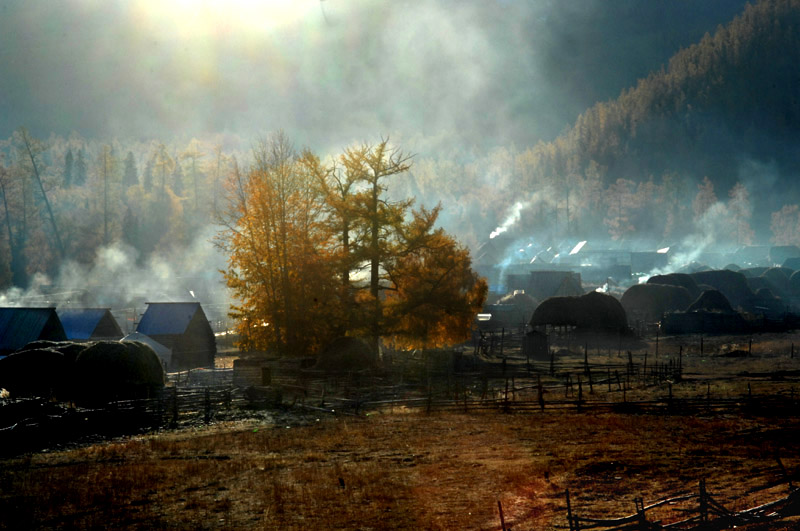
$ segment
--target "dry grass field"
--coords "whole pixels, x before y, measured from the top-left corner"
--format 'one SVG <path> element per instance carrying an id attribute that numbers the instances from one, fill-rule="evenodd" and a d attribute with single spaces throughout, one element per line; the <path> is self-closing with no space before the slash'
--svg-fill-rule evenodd
<path id="1" fill-rule="evenodd" d="M 776 454 L 789 471 L 800 466 L 800 420 L 747 418 L 553 413 L 448 415 L 398 412 L 361 418 L 330 418 L 293 425 L 277 425 L 249 422 L 128 438 L 66 451 L 33 454 L 4 461 L 0 473 L 0 517 L 3 529 L 136 528 L 198 529 L 501 529 L 497 501 L 502 503 L 506 524 L 514 529 L 549 529 L 566 524 L 564 489 L 571 489 L 573 509 L 585 516 L 633 514 L 634 498 L 642 496 L 646 503 L 684 491 L 695 491 L 699 480 L 706 477 L 709 490 L 729 509 L 741 509 L 785 495 L 786 485 L 754 491 L 782 478 Z"/>
<path id="2" fill-rule="evenodd" d="M 800 470 L 800 419 L 790 411 L 696 411 L 694 415 L 658 413 L 635 414 L 588 408 L 583 414 L 569 408 L 503 413 L 499 411 L 435 412 L 394 407 L 355 416 L 310 417 L 284 413 L 269 420 L 247 420 L 127 437 L 70 448 L 33 453 L 0 460 L 0 529 L 501 529 L 498 501 L 502 507 L 506 528 L 521 530 L 567 528 L 565 490 L 570 489 L 573 511 L 584 517 L 618 517 L 635 513 L 634 499 L 643 498 L 645 505 L 681 493 L 697 493 L 699 480 L 706 479 L 708 491 L 728 509 L 740 510 L 779 498 L 787 493 L 786 474 Z M 787 355 L 796 336 L 757 337 L 750 357 L 725 357 L 732 350 L 750 350 L 749 340 L 722 338 L 705 341 L 702 355 L 693 339 L 661 340 L 662 357 L 684 345 L 685 380 L 673 384 L 675 396 L 740 396 L 751 387 L 756 394 L 786 393 L 796 383 L 800 361 Z M 665 386 L 634 383 L 627 396 L 631 400 L 665 395 Z M 680 505 L 648 512 L 648 519 L 678 520 Z M 598 385 L 594 398 L 618 401 L 620 393 Z M 785 521 L 768 529 L 798 529 L 798 521 Z M 653 364 L 654 345 L 645 345 Z M 643 350 L 632 354 L 641 362 Z"/>

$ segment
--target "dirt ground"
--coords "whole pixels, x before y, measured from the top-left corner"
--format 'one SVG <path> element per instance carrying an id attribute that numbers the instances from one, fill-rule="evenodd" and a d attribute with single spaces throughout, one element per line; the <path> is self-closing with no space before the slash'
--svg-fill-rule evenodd
<path id="1" fill-rule="evenodd" d="M 758 488 L 783 480 L 781 464 L 791 472 L 800 466 L 800 421 L 794 419 L 735 418 L 724 416 L 689 418 L 678 416 L 549 413 L 507 414 L 432 414 L 398 412 L 358 418 L 307 419 L 297 425 L 248 422 L 133 437 L 66 451 L 40 453 L 5 460 L 0 467 L 0 526 L 5 529 L 136 528 L 190 529 L 500 529 L 499 501 L 507 529 L 549 529 L 567 525 L 565 491 L 570 490 L 573 510 L 581 516 L 624 516 L 635 512 L 634 498 L 643 497 L 646 504 L 682 492 L 696 492 L 699 480 L 705 478 L 710 492 L 727 508 L 739 510 L 775 499 L 788 492 L 786 484 L 763 490 Z"/>
<path id="2" fill-rule="evenodd" d="M 683 493 L 697 493 L 701 479 L 718 502 L 732 510 L 741 510 L 786 496 L 789 488 L 786 479 L 800 471 L 800 418 L 790 411 L 704 411 L 691 416 L 665 413 L 638 414 L 560 409 L 507 413 L 496 411 L 428 414 L 396 407 L 389 411 L 315 418 L 291 409 L 263 418 L 127 437 L 63 450 L 39 452 L 0 460 L 0 529 L 501 529 L 500 510 L 507 530 L 562 529 L 567 527 L 566 490 L 574 512 L 583 517 L 618 517 L 634 514 L 636 497 L 646 504 Z M 793 342 L 800 348 L 800 335 L 784 335 L 749 338 L 704 338 L 701 351 L 700 338 L 661 338 L 659 359 L 651 342 L 632 354 L 639 364 L 649 350 L 649 364 L 682 351 L 685 380 L 674 383 L 675 396 L 735 396 L 794 392 L 800 370 L 800 352 L 792 358 Z M 689 505 L 677 504 L 647 513 L 649 520 L 677 521 Z M 644 399 L 665 394 L 665 387 L 638 386 L 627 396 Z M 589 348 L 589 362 L 618 362 L 614 351 Z M 620 400 L 616 394 L 598 386 L 596 399 Z M 800 523 L 789 521 L 762 529 L 799 529 Z M 582 349 L 577 349 L 575 363 L 584 359 Z"/>

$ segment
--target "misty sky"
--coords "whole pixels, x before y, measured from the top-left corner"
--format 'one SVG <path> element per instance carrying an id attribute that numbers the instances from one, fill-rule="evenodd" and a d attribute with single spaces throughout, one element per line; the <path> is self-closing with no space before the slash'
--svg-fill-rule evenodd
<path id="1" fill-rule="evenodd" d="M 0 0 L 0 137 L 5 137 L 22 124 L 39 136 L 77 132 L 87 138 L 163 138 L 202 136 L 227 131 L 247 137 L 283 128 L 299 144 L 326 150 L 387 134 L 411 144 L 412 151 L 424 150 L 417 139 L 432 138 L 434 144 L 487 147 L 515 142 L 519 147 L 555 137 L 592 103 L 612 98 L 670 57 L 742 10 L 745 1 L 563 0 L 433 0 L 429 1 L 331 0 L 222 1 Z"/>

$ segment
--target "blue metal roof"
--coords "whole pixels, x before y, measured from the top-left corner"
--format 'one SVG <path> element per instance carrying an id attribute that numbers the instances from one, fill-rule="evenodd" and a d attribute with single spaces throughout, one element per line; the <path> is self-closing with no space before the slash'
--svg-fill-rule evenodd
<path id="1" fill-rule="evenodd" d="M 193 303 L 148 303 L 148 307 L 137 327 L 136 331 L 150 336 L 165 335 L 180 335 L 185 333 L 191 321 L 199 310 L 205 316 L 199 303 L 191 302 Z"/>
<path id="2" fill-rule="evenodd" d="M 101 332 L 99 335 L 95 333 L 102 320 L 107 314 L 112 325 L 116 323 L 108 308 L 68 308 L 66 309 L 59 309 L 57 313 L 61 321 L 68 339 L 83 340 L 109 335 L 109 337 L 123 336 L 117 324 L 115 331 L 110 330 L 106 333 Z"/>
<path id="3" fill-rule="evenodd" d="M 14 307 L 10 308 L 0 308 L 0 351 L 12 352 L 21 348 L 29 343 L 40 339 L 62 341 L 67 339 L 65 332 L 54 308 L 39 308 Z"/>

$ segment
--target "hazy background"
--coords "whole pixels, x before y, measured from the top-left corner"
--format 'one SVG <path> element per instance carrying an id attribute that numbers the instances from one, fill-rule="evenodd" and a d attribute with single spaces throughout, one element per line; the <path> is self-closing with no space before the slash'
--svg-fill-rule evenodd
<path id="1" fill-rule="evenodd" d="M 247 143 L 255 135 L 282 128 L 299 144 L 334 152 L 353 142 L 388 134 L 421 155 L 447 149 L 466 150 L 513 144 L 523 146 L 555 137 L 593 103 L 612 98 L 672 56 L 742 10 L 745 1 L 721 0 L 688 1 L 510 0 L 365 1 L 361 0 L 293 0 L 265 2 L 179 1 L 4 0 L 0 7 L 0 133 L 8 134 L 22 124 L 39 137 L 76 131 L 85 138 L 199 137 L 224 132 L 240 135 Z"/>

